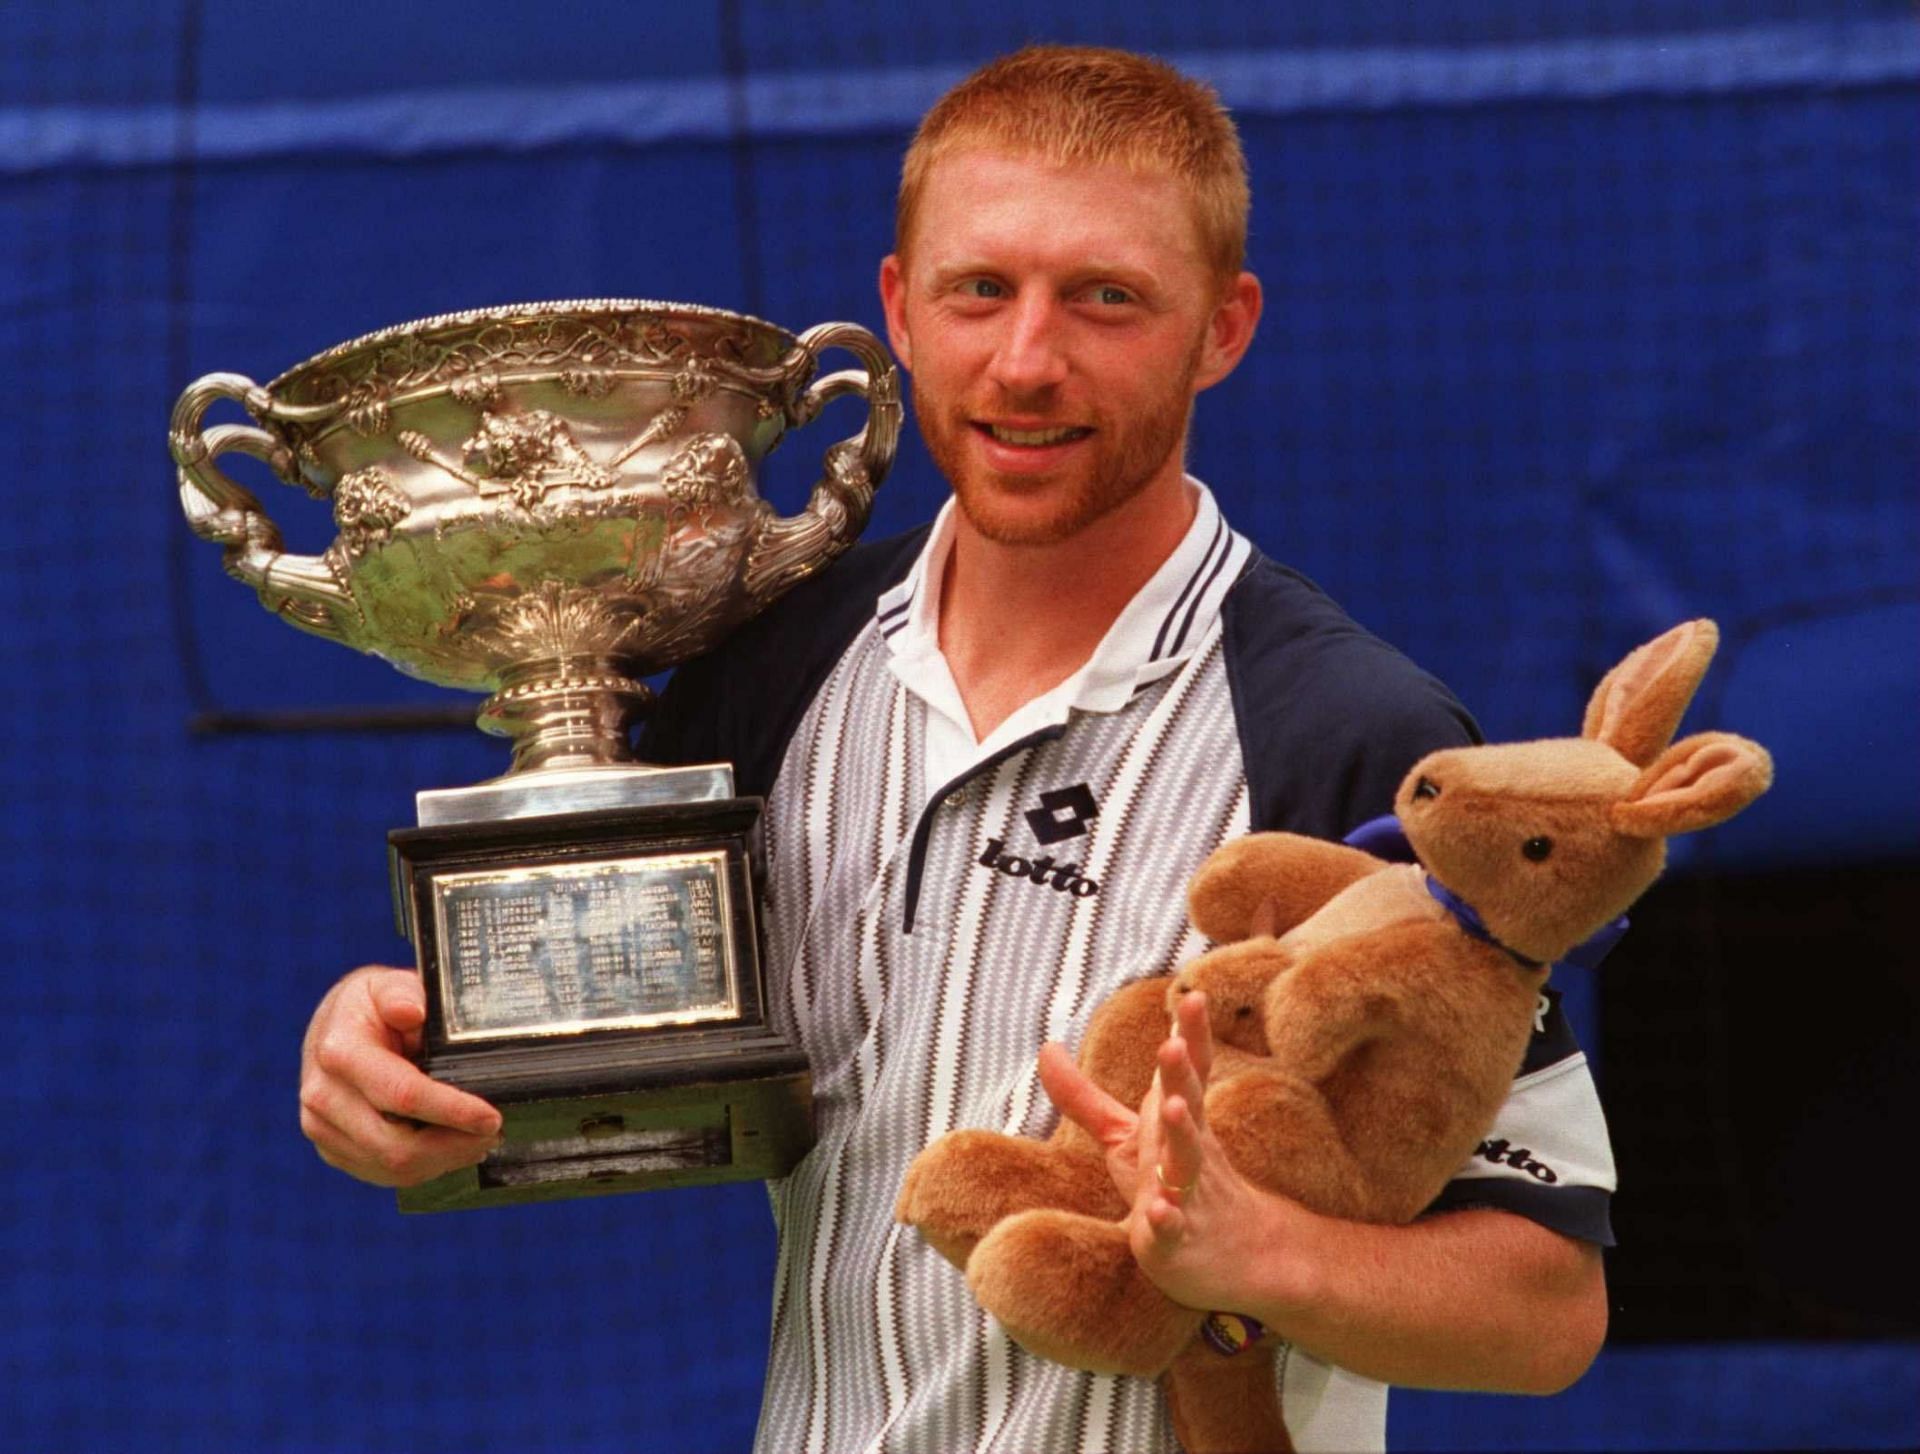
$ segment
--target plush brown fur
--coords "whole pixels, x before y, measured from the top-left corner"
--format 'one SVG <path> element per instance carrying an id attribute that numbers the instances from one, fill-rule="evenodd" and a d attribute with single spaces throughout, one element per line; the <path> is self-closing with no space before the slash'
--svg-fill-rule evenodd
<path id="1" fill-rule="evenodd" d="M 1421 865 L 1390 865 L 1358 850 L 1289 834 L 1257 834 L 1224 847 L 1202 866 L 1189 890 L 1193 922 L 1218 945 L 1172 976 L 1127 985 L 1096 1010 L 1078 1055 L 1083 1072 L 1122 1103 L 1137 1105 L 1148 1091 L 1172 1002 L 1204 990 L 1217 1049 L 1204 1114 L 1233 1164 L 1252 1182 L 1330 1216 L 1397 1224 L 1419 1216 L 1474 1149 L 1502 1103 L 1528 1043 L 1545 966 L 1619 915 L 1661 872 L 1665 837 L 1730 818 L 1770 784 L 1765 750 L 1731 734 L 1707 733 L 1667 746 L 1714 652 L 1718 634 L 1711 621 L 1693 621 L 1638 649 L 1604 678 L 1587 709 L 1583 738 L 1441 751 L 1418 762 L 1398 790 L 1395 808 Z M 977 1298 L 1028 1350 L 1082 1369 L 1163 1378 L 1177 1434 L 1193 1454 L 1290 1449 L 1274 1385 L 1273 1339 L 1227 1358 L 1196 1337 L 1204 1314 L 1172 1303 L 1143 1276 L 1128 1247 L 1123 1204 L 1093 1138 L 1066 1121 L 1043 1143 L 970 1129 L 937 1140 L 910 1166 L 896 1212 L 965 1273 Z M 1425 889 L 1427 874 L 1473 905 L 1493 937 L 1540 967 L 1465 933 Z"/>

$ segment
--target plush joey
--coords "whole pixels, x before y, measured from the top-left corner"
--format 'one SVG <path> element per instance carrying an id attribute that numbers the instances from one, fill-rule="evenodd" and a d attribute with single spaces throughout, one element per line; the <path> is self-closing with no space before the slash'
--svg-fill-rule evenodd
<path id="1" fill-rule="evenodd" d="M 1286 833 L 1256 834 L 1225 846 L 1201 867 L 1188 892 L 1195 925 L 1218 945 L 1167 978 L 1128 985 L 1095 1012 L 1079 1053 L 1082 1070 L 1117 1099 L 1136 1105 L 1148 1089 L 1173 1000 L 1204 990 L 1217 1049 L 1205 1104 L 1207 1123 L 1238 1170 L 1252 1182 L 1331 1216 L 1380 1223 L 1406 1223 L 1425 1211 L 1491 1126 L 1525 1052 L 1548 966 L 1622 914 L 1663 869 L 1665 838 L 1728 819 L 1768 787 L 1772 765 L 1759 745 L 1725 733 L 1703 733 L 1668 745 L 1718 644 L 1712 621 L 1684 623 L 1630 654 L 1595 690 L 1580 738 L 1442 750 L 1417 763 L 1400 786 L 1394 806 L 1418 864 L 1391 864 L 1359 850 Z M 1193 1452 L 1289 1449 L 1275 1384 L 1273 1338 L 1228 1357 L 1197 1336 L 1206 1314 L 1171 1303 L 1143 1276 L 1129 1251 L 1124 1206 L 1092 1138 L 1066 1122 L 1045 1142 L 965 1130 L 937 1140 L 910 1167 L 897 1212 L 965 1272 L 976 1297 L 1025 1348 L 1074 1367 L 1162 1378 L 1177 1434 Z"/>

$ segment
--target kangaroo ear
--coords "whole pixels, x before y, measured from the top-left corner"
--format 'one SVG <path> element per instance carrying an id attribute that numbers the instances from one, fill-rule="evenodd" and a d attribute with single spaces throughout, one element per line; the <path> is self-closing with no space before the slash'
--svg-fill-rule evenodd
<path id="1" fill-rule="evenodd" d="M 1735 815 L 1770 787 L 1773 767 L 1767 751 L 1750 740 L 1729 733 L 1711 732 L 1693 735 L 1672 746 L 1644 771 L 1626 798 L 1611 808 L 1611 823 L 1618 832 L 1636 838 L 1659 838 L 1709 827 Z"/>
<path id="2" fill-rule="evenodd" d="M 1636 649 L 1603 678 L 1589 702 L 1581 736 L 1606 744 L 1637 766 L 1647 767 L 1671 740 L 1717 648 L 1719 633 L 1714 621 L 1701 619 L 1681 624 Z"/>

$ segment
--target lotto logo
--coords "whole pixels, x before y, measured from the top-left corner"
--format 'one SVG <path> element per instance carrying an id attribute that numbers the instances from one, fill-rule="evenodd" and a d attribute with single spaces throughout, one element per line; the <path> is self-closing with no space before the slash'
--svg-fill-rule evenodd
<path id="1" fill-rule="evenodd" d="M 979 866 L 1081 898 L 1092 897 L 1100 891 L 1098 883 L 1079 874 L 1079 863 L 1058 864 L 1052 855 L 1042 855 L 1030 860 L 1006 852 L 1006 845 L 1000 839 L 989 839 L 985 850 L 978 860 Z"/>
<path id="2" fill-rule="evenodd" d="M 1098 816 L 1099 808 L 1087 784 L 1083 782 L 1069 787 L 1050 790 L 1040 794 L 1040 808 L 1026 811 L 1025 818 L 1037 841 L 1043 845 L 1050 845 L 1087 833 L 1086 823 Z"/>
<path id="3" fill-rule="evenodd" d="M 1558 1176 L 1549 1166 L 1534 1158 L 1531 1148 L 1515 1147 L 1506 1138 L 1482 1140 L 1474 1154 L 1491 1163 L 1508 1165 L 1523 1171 L 1542 1183 L 1551 1184 L 1558 1182 Z"/>

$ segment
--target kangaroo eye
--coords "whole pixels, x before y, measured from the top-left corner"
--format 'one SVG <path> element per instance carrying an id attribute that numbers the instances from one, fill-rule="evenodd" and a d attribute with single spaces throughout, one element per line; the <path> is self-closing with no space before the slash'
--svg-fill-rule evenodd
<path id="1" fill-rule="evenodd" d="M 1242 1006 L 1235 1009 L 1235 1017 L 1239 1019 L 1249 1018 L 1252 1014 L 1252 1008 L 1249 1006 Z"/>
<path id="2" fill-rule="evenodd" d="M 1530 861 L 1537 863 L 1546 860 L 1552 852 L 1553 844 L 1550 838 L 1543 836 L 1537 836 L 1526 841 L 1522 846 L 1523 856 Z"/>
<path id="3" fill-rule="evenodd" d="M 1418 781 L 1412 793 L 1413 799 L 1418 800 L 1435 798 L 1440 795 L 1440 788 L 1427 777 L 1421 776 Z"/>

